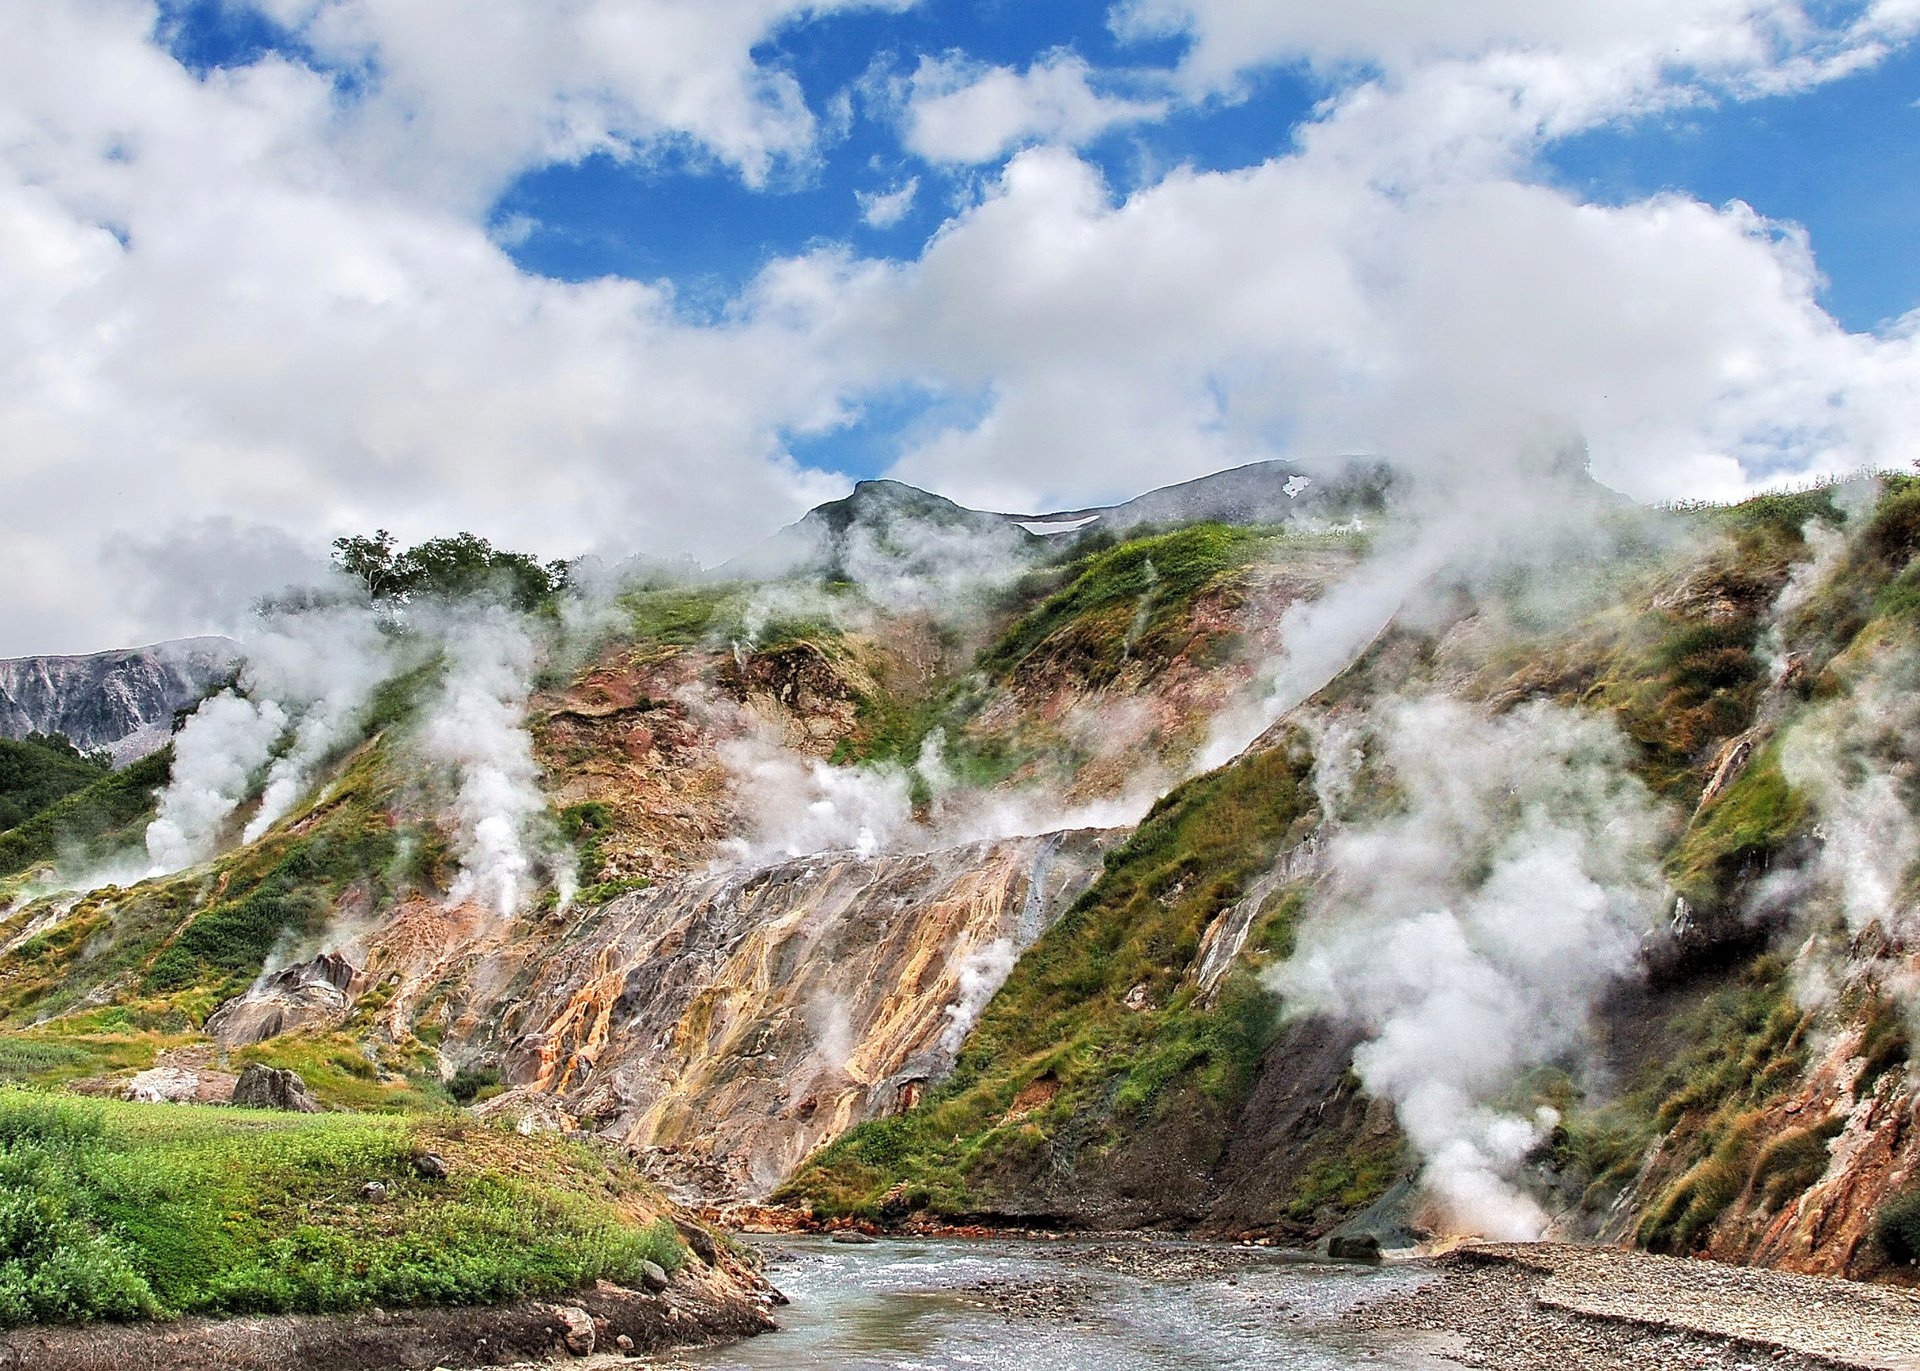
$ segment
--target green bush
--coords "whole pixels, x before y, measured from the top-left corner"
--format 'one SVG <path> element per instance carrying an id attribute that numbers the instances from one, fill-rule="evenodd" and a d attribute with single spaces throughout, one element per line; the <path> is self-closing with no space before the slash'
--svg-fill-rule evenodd
<path id="1" fill-rule="evenodd" d="M 1879 1206 L 1874 1215 L 1874 1234 L 1878 1243 L 1890 1260 L 1897 1264 L 1913 1264 L 1920 1260 L 1920 1185 L 1896 1193 Z"/>

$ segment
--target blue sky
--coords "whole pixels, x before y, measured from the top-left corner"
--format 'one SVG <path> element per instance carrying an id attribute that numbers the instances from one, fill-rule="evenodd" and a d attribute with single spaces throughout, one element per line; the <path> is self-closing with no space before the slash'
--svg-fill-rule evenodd
<path id="1" fill-rule="evenodd" d="M 1053 0 L 45 0 L 0 8 L 0 121 L 21 133 L 0 150 L 0 300 L 0 531 L 35 571 L 0 595 L 0 650 L 90 645 L 131 622 L 115 578 L 30 518 L 53 499 L 116 547 L 154 527 L 229 520 L 259 556 L 377 525 L 417 538 L 463 527 L 547 555 L 644 551 L 717 560 L 861 477 L 887 474 L 985 507 L 1069 508 L 1263 458 L 1375 451 L 1406 465 L 1497 471 L 1544 435 L 1580 435 L 1600 479 L 1638 498 L 1722 497 L 1833 472 L 1911 463 L 1920 440 L 1920 232 L 1920 9 L 1890 0 L 1623 0 L 1583 7 L 1524 0 Z"/>
<path id="2" fill-rule="evenodd" d="M 1597 200 L 1619 202 L 1673 190 L 1715 203 L 1741 199 L 1767 217 L 1805 226 L 1828 282 L 1821 300 L 1849 329 L 1874 329 L 1920 305 L 1920 50 L 1910 48 L 1866 71 L 1803 93 L 1752 99 L 1718 98 L 1697 108 L 1615 121 L 1550 146 L 1539 174 Z M 931 170 L 903 149 L 894 122 L 857 93 L 849 127 L 822 145 L 818 162 L 754 189 L 695 149 L 621 161 L 605 155 L 529 170 L 504 189 L 491 208 L 495 226 L 520 220 L 526 232 L 505 242 L 514 260 L 528 271 L 571 282 L 609 275 L 672 280 L 690 310 L 717 309 L 767 262 L 823 241 L 848 241 L 864 252 L 911 256 L 944 219 L 948 201 L 965 194 L 974 169 Z M 938 0 L 901 13 L 854 11 L 790 26 L 756 54 L 794 73 L 814 108 L 825 108 L 877 68 L 904 75 L 920 56 L 962 53 L 980 63 L 1023 65 L 1055 49 L 1071 49 L 1097 67 L 1128 69 L 1171 65 L 1184 45 L 1177 39 L 1120 42 L 1108 28 L 1106 0 Z M 1183 164 L 1216 171 L 1251 166 L 1287 150 L 1292 132 L 1329 88 L 1296 64 L 1260 72 L 1241 92 L 1178 110 L 1163 122 L 1114 131 L 1082 147 L 1120 197 L 1160 168 Z M 221 0 L 169 4 L 171 50 L 199 70 L 244 65 L 276 50 L 306 57 L 299 38 L 257 11 Z M 925 199 L 894 227 L 863 225 L 855 193 L 889 190 L 918 174 Z"/>
<path id="3" fill-rule="evenodd" d="M 1604 127 L 1559 144 L 1548 155 L 1551 173 L 1597 199 L 1618 202 L 1676 190 L 1715 203 L 1741 199 L 1768 217 L 1805 227 L 1829 286 L 1821 293 L 1824 305 L 1851 330 L 1873 330 L 1920 306 L 1920 50 L 1909 48 L 1877 67 L 1804 94 L 1739 101 L 1722 99 L 1709 108 Z"/>

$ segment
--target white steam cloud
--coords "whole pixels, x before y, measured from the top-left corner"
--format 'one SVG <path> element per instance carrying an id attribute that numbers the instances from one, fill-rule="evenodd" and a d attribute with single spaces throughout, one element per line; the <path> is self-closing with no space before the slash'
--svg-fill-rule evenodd
<path id="1" fill-rule="evenodd" d="M 170 781 L 159 797 L 157 814 L 146 830 L 145 843 L 152 864 L 148 875 L 168 874 L 207 859 L 215 853 L 224 825 L 252 791 L 258 774 L 287 727 L 288 717 L 276 702 L 247 699 L 225 690 L 205 700 L 176 737 Z"/>
<path id="2" fill-rule="evenodd" d="M 289 619 L 285 629 L 249 641 L 246 675 L 252 693 L 277 700 L 297 718 L 292 745 L 270 765 L 259 806 L 243 832 L 243 841 L 255 840 L 293 809 L 307 790 L 319 765 L 354 739 L 373 690 L 395 670 L 395 659 L 387 637 L 371 612 L 358 605 L 336 605 L 304 612 Z"/>
<path id="3" fill-rule="evenodd" d="M 479 902 L 504 917 L 518 912 L 538 882 L 537 860 L 553 856 L 547 833 L 547 809 L 525 719 L 536 648 L 522 619 L 496 607 L 485 612 L 456 615 L 446 627 L 446 675 L 423 732 L 427 757 L 454 770 L 457 788 L 451 810 L 460 869 L 448 895 L 453 902 Z M 571 875 L 562 868 L 562 901 L 570 896 Z"/>
<path id="4" fill-rule="evenodd" d="M 1576 1051 L 1596 997 L 1633 967 L 1641 938 L 1657 924 L 1664 903 L 1657 874 L 1658 816 L 1648 795 L 1626 769 L 1624 747 L 1612 724 L 1539 701 L 1493 719 L 1455 700 L 1432 698 L 1387 706 L 1378 721 L 1377 747 L 1405 798 L 1400 813 L 1332 833 L 1327 848 L 1331 877 L 1303 925 L 1296 955 L 1268 974 L 1293 1013 L 1321 1012 L 1357 1024 L 1366 1034 L 1353 1065 L 1370 1092 L 1393 1101 L 1403 1128 L 1424 1159 L 1423 1187 L 1449 1229 L 1503 1239 L 1539 1237 L 1546 1215 L 1515 1183 L 1524 1159 L 1554 1120 L 1498 1106 L 1523 1071 Z M 1351 741 L 1344 739 L 1327 760 L 1342 776 L 1352 770 Z M 1337 774 L 1326 779 L 1328 794 L 1345 793 Z"/>
<path id="5" fill-rule="evenodd" d="M 395 652 L 372 612 L 362 605 L 336 603 L 264 613 L 244 636 L 240 691 L 223 691 L 204 702 L 175 737 L 173 770 L 145 836 L 151 875 L 166 874 L 204 860 L 215 854 L 229 820 L 263 783 L 260 802 L 241 836 L 252 842 L 297 806 L 321 764 L 352 740 L 372 692 L 395 669 Z"/>
<path id="6" fill-rule="evenodd" d="M 724 845 L 724 860 L 731 865 L 755 865 L 829 852 L 849 852 L 861 857 L 938 850 L 984 840 L 1036 836 L 1069 829 L 1123 827 L 1137 822 L 1170 782 L 1159 767 L 1146 766 L 1122 794 L 1072 805 L 1045 786 L 998 793 L 960 784 L 945 761 L 945 734 L 937 728 L 925 738 L 912 767 L 890 762 L 841 766 L 790 751 L 763 725 L 744 736 L 721 744 L 719 753 L 732 775 L 744 834 Z M 915 784 L 929 797 L 923 811 L 916 814 Z"/>
<path id="7" fill-rule="evenodd" d="M 1903 881 L 1920 851 L 1920 832 L 1911 801 L 1920 772 L 1920 653 L 1909 650 L 1886 658 L 1842 695 L 1814 709 L 1789 730 L 1782 745 L 1781 766 L 1788 780 L 1811 800 L 1818 817 L 1814 832 L 1818 847 L 1811 868 L 1816 879 L 1835 895 L 1850 932 L 1858 932 L 1877 919 L 1888 932 L 1901 932 Z"/>
<path id="8" fill-rule="evenodd" d="M 929 844 L 929 835 L 914 819 L 912 775 L 899 765 L 837 766 L 789 751 L 764 724 L 720 746 L 719 755 L 732 774 L 740 803 L 744 835 L 729 841 L 725 850 L 733 864 L 754 865 L 834 850 L 869 857 L 888 851 L 921 849 Z"/>

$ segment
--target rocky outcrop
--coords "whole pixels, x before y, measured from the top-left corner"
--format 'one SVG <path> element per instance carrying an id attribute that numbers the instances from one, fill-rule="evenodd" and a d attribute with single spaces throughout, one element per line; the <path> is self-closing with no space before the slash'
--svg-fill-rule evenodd
<path id="1" fill-rule="evenodd" d="M 930 853 L 865 859 L 838 853 L 677 882 L 623 897 L 589 914 L 574 934 L 532 969 L 529 983 L 508 1004 L 495 1050 L 513 1091 L 486 1108 L 509 1113 L 531 1101 L 556 1101 L 571 1118 L 642 1153 L 662 1180 L 691 1199 L 726 1200 L 764 1195 L 813 1150 L 859 1122 L 909 1106 L 922 1085 L 946 1072 L 968 1025 L 1021 951 L 1041 934 L 1090 881 L 1112 836 L 1099 830 L 992 841 Z"/>
<path id="2" fill-rule="evenodd" d="M 348 992 L 356 973 L 355 966 L 338 954 L 328 952 L 312 960 L 283 969 L 243 995 L 223 1003 L 207 1020 L 204 1031 L 224 1048 L 230 1049 L 251 1045 L 282 1034 L 307 1029 L 333 1027 L 346 1020 L 353 1004 Z"/>
<path id="3" fill-rule="evenodd" d="M 779 1298 L 765 1281 L 728 1256 L 717 1265 L 689 1264 L 664 1292 L 629 1290 L 603 1283 L 556 1301 L 522 1301 L 483 1307 L 435 1308 L 322 1315 L 258 1316 L 220 1320 L 192 1317 L 161 1322 L 27 1327 L 0 1333 L 0 1371 L 117 1371 L 133 1365 L 148 1371 L 404 1371 L 568 1360 L 579 1346 L 643 1355 L 731 1342 L 775 1328 L 767 1308 Z"/>
<path id="4" fill-rule="evenodd" d="M 0 737 L 21 738 L 35 732 L 63 734 L 83 750 L 105 749 L 121 766 L 166 744 L 175 712 L 198 701 L 209 688 L 231 675 L 239 661 L 238 645 L 224 638 L 206 637 L 170 641 L 146 647 L 75 656 L 45 656 L 0 660 Z"/>
<path id="5" fill-rule="evenodd" d="M 131 1101 L 157 1103 L 222 1103 L 231 1100 L 238 1079 L 230 1073 L 189 1065 L 161 1064 L 135 1074 L 126 1080 L 120 1092 L 123 1098 Z"/>
<path id="6" fill-rule="evenodd" d="M 309 1092 L 302 1078 L 296 1072 L 255 1063 L 249 1065 L 243 1070 L 235 1084 L 231 1102 L 237 1107 L 304 1113 L 322 1113 L 322 1107 Z"/>

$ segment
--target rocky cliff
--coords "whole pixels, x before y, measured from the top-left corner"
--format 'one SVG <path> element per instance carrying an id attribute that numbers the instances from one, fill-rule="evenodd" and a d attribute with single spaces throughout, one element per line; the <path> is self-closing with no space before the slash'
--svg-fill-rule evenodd
<path id="1" fill-rule="evenodd" d="M 211 687 L 229 677 L 238 666 L 238 645 L 224 638 L 191 638 L 145 647 L 78 656 L 31 657 L 0 660 L 0 737 L 22 738 L 31 733 L 64 734 L 82 751 L 105 750 L 121 766 L 165 745 L 176 711 L 197 703 Z"/>

